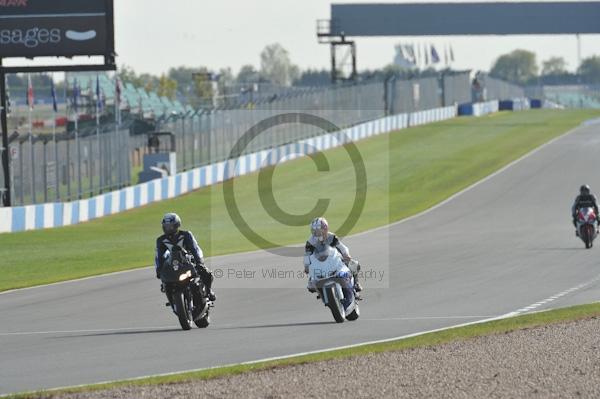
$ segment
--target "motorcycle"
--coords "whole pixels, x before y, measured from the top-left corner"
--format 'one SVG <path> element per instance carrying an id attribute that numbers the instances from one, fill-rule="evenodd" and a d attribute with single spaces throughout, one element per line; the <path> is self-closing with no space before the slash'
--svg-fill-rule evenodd
<path id="1" fill-rule="evenodd" d="M 184 250 L 175 246 L 166 254 L 167 258 L 162 268 L 160 275 L 162 283 L 161 291 L 165 293 L 169 302 L 165 306 L 170 306 L 177 317 L 183 330 L 190 330 L 193 323 L 199 328 L 205 328 L 209 326 L 210 322 L 210 310 L 214 305 L 208 298 L 208 290 L 199 277 L 195 275 L 195 270 L 192 257 L 184 252 Z"/>
<path id="2" fill-rule="evenodd" d="M 580 208 L 577 214 L 577 229 L 578 235 L 584 243 L 586 248 L 590 249 L 593 245 L 593 240 L 597 237 L 598 231 L 597 216 L 593 208 L 590 207 Z"/>
<path id="3" fill-rule="evenodd" d="M 329 308 L 335 321 L 340 324 L 345 320 L 354 321 L 358 319 L 360 315 L 360 310 L 358 304 L 360 298 L 354 288 L 354 280 L 351 274 L 349 267 L 344 266 L 340 272 L 329 272 L 327 276 L 319 276 L 319 273 L 310 272 L 312 278 L 315 286 L 315 292 L 317 292 L 317 299 L 321 299 L 324 305 Z M 351 260 L 349 264 L 350 267 L 358 267 L 358 262 Z M 348 286 L 346 279 L 350 278 L 350 288 L 343 288 Z"/>

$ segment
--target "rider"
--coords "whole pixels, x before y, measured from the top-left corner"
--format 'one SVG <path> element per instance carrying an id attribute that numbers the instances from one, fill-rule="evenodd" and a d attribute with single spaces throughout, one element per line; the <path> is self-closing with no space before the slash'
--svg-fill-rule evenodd
<path id="1" fill-rule="evenodd" d="M 580 194 L 576 198 L 572 207 L 572 212 L 573 224 L 576 229 L 576 235 L 578 235 L 577 226 L 577 213 L 581 208 L 590 207 L 594 209 L 596 216 L 598 222 L 600 223 L 600 216 L 598 211 L 598 207 L 596 197 L 591 193 L 590 186 L 585 184 L 580 187 Z"/>
<path id="2" fill-rule="evenodd" d="M 156 255 L 155 259 L 156 277 L 160 280 L 160 273 L 164 263 L 166 250 L 170 250 L 175 246 L 182 248 L 193 256 L 195 263 L 195 270 L 208 290 L 209 294 L 208 296 L 211 301 L 215 301 L 216 297 L 211 288 L 213 280 L 212 272 L 205 267 L 203 257 L 203 253 L 192 233 L 189 231 L 179 230 L 181 223 L 180 217 L 174 213 L 166 213 L 162 220 L 162 229 L 164 234 L 157 238 L 156 243 Z"/>
<path id="3" fill-rule="evenodd" d="M 328 247 L 336 248 L 342 257 L 344 264 L 348 265 L 352 258 L 351 258 L 348 247 L 344 245 L 334 233 L 329 232 L 327 220 L 323 217 L 318 217 L 312 220 L 310 227 L 311 229 L 311 235 L 308 239 L 305 245 L 305 252 L 304 259 L 305 273 L 309 273 L 309 266 L 311 262 L 311 255 L 315 253 L 321 253 L 325 247 L 330 246 Z M 354 282 L 355 282 L 354 287 L 357 292 L 363 291 L 357 280 L 359 267 L 358 265 L 357 271 L 353 272 Z"/>

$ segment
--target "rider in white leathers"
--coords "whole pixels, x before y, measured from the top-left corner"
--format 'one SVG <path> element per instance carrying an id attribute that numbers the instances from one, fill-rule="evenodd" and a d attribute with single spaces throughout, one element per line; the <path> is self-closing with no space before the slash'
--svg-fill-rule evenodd
<path id="1" fill-rule="evenodd" d="M 350 262 L 355 263 L 350 255 L 348 247 L 342 243 L 338 237 L 333 233 L 329 231 L 328 223 L 326 219 L 322 217 L 318 217 L 313 220 L 310 225 L 311 231 L 311 235 L 306 242 L 304 260 L 305 272 L 308 273 L 308 269 L 311 262 L 311 257 L 313 254 L 322 252 L 327 247 L 333 248 L 337 251 L 345 265 L 351 267 L 351 271 L 353 275 L 354 287 L 356 292 L 360 292 L 362 288 L 358 281 L 358 272 L 361 268 L 356 261 L 356 267 L 350 266 Z"/>

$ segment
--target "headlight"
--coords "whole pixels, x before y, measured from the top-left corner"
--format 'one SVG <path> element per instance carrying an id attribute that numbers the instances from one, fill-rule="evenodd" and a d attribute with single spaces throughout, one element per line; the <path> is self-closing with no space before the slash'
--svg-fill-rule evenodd
<path id="1" fill-rule="evenodd" d="M 191 271 L 187 271 L 187 272 L 180 275 L 179 277 L 179 281 L 183 281 L 186 280 L 186 279 L 191 277 Z"/>

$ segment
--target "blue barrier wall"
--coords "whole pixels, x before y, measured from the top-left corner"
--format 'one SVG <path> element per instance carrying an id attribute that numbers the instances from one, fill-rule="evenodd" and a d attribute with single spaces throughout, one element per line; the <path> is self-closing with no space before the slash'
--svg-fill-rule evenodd
<path id="1" fill-rule="evenodd" d="M 66 203 L 51 203 L 8 208 L 0 208 L 0 233 L 59 227 L 76 224 L 139 207 L 153 202 L 173 198 L 186 193 L 227 179 L 253 172 L 261 168 L 279 163 L 279 159 L 291 160 L 315 151 L 322 151 L 342 145 L 349 141 L 356 141 L 369 137 L 405 128 L 454 118 L 457 114 L 457 108 L 452 106 L 405 114 L 399 114 L 370 121 L 339 131 L 247 155 L 235 159 L 201 167 L 172 176 L 148 182 L 90 198 Z M 299 152 L 302 147 L 308 150 Z"/>

